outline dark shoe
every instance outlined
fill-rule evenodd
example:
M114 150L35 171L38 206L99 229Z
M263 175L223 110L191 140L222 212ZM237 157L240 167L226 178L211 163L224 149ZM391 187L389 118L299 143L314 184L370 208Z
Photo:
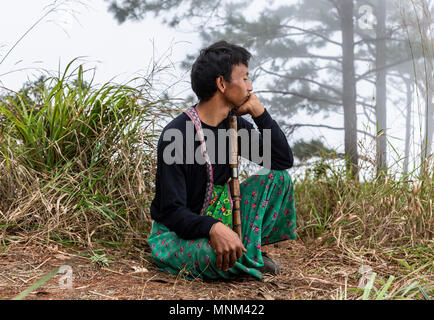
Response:
M264 266L257 269L263 273L267 273L272 275L276 275L280 274L282 270L282 266L274 261L265 254L262 254L264 265Z

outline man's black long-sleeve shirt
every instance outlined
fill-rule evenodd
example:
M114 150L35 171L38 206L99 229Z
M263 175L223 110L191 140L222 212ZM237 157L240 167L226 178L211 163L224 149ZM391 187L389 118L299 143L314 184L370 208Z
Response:
M211 216L199 216L204 201L207 183L207 171L205 161L197 161L192 154L193 164L186 160L186 150L192 153L191 149L186 148L186 139L187 123L194 128L192 122L186 114L182 113L165 126L160 136L157 147L157 164L155 197L152 202L150 209L152 219L163 224L168 228L173 231L181 238L186 239L209 238L209 232L213 224L219 221ZM283 170L293 166L293 155L285 136L276 122L266 109L261 115L253 119L259 130L254 129L253 125L242 117L237 116L237 129L247 128L250 138L255 134L259 137L260 155L262 155L262 138L264 129L271 129L271 165L268 169ZM210 130L214 133L215 160L211 159L213 174L214 185L223 185L230 179L229 150L229 138L226 137L226 158L223 164L218 162L222 150L218 150L219 142L218 129L229 130L228 119L233 113L229 112L228 116L216 128L201 122L202 128ZM182 148L179 143L175 150L178 154L178 161L169 164L163 161L163 154L167 159L168 151L164 154L164 150L179 137L175 137L169 141L164 141L163 137L168 129L177 129L182 135ZM249 152L245 154L244 146L238 137L239 154L252 162L252 147L249 143ZM194 152L201 148L200 141L194 141ZM211 145L206 142L208 153L211 154ZM263 161L255 162L263 167ZM197 132L193 129L193 140Z

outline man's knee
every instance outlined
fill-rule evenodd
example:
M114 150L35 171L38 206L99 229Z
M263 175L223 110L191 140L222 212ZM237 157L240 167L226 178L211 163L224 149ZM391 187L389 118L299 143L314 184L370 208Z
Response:
M271 170L271 174L273 174L278 183L283 184L292 184L292 179L287 170Z

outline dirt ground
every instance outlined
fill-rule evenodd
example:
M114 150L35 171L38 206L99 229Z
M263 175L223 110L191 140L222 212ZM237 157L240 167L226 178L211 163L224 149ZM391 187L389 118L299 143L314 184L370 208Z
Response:
M218 300L225 299L246 300L341 299L356 299L361 297L361 290L356 289L361 275L358 271L362 261L357 257L349 258L336 247L319 247L314 243L306 245L298 241L287 241L264 247L264 251L283 266L283 272L277 276L266 275L262 282L249 277L228 281L203 281L199 279L191 281L164 274L158 270L150 261L148 252L144 251L141 259L130 252L124 253L118 250L112 251L105 249L104 253L110 258L109 265L99 265L76 251L56 246L47 246L15 244L5 246L0 254L0 299L11 299L35 283L46 274L60 266L67 265L71 267L72 281L70 288L61 288L61 283L65 287L64 274L57 274L38 288L28 294L25 299L71 299L75 300L124 299L180 300L185 299L192 300L207 299ZM394 273L394 267L383 262L374 261L368 262L365 257L364 263L373 267L378 274L383 274L385 278Z

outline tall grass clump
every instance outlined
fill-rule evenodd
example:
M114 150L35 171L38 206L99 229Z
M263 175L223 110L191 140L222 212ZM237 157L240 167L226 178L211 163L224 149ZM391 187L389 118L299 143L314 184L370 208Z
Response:
M422 260L429 262L432 271L434 228L433 205L434 187L433 183L434 169L431 165L427 175L414 180L399 179L391 174L384 174L356 183L351 179L347 179L343 169L331 161L322 159L306 171L305 175L295 183L295 195L296 199L298 232L301 239L306 241L319 240L322 245L331 245L339 247L350 255L381 252L393 258L408 257L408 253L416 248Z
M75 61L71 61L61 76L48 78L37 89L37 97L33 101L19 91L0 100L0 224L1 238L4 242L11 236L35 237L47 240L68 241L91 245L94 240L124 242L143 237L149 227L149 217L147 213L153 192L154 172L156 167L155 138L158 134L155 128L155 120L164 101L158 101L150 96L148 88L136 88L125 85L106 84L98 86L85 82L83 66L73 67Z

